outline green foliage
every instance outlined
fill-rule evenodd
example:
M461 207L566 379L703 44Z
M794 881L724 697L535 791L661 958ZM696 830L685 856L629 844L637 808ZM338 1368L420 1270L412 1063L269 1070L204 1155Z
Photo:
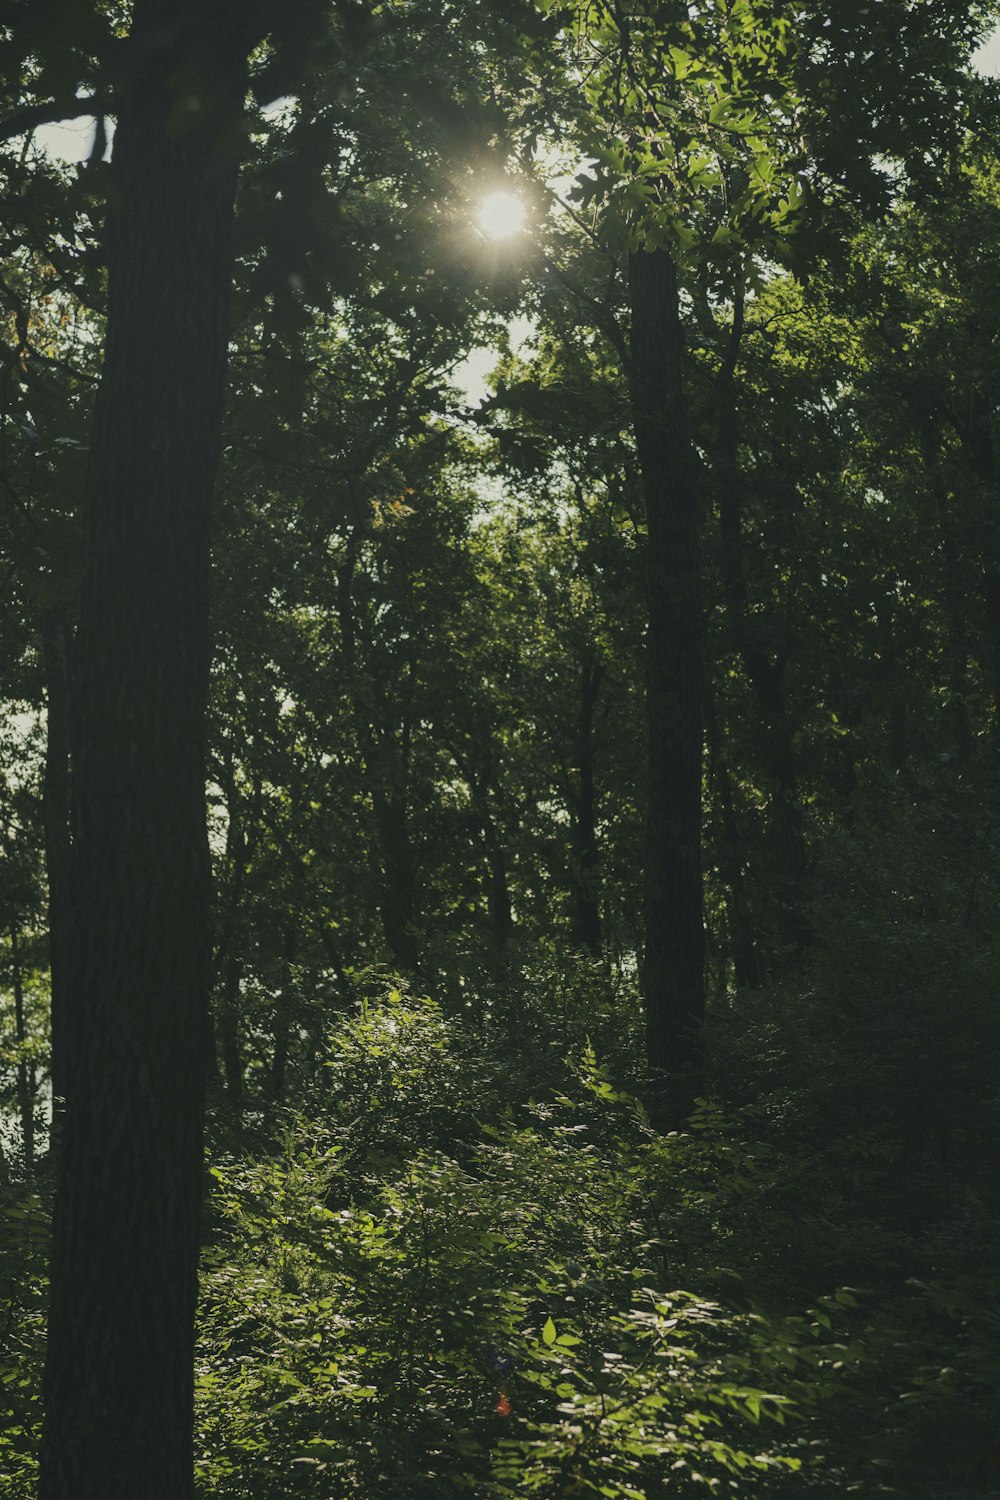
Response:
M331 1037L335 1112L290 1119L284 1146L266 1159L230 1158L213 1168L213 1222L204 1278L199 1386L202 1484L206 1495L283 1495L557 1494L574 1485L624 1497L663 1473L696 1474L711 1492L730 1475L799 1467L799 1457L755 1428L760 1418L782 1421L788 1395L755 1382L761 1368L746 1340L765 1342L766 1323L688 1293L667 1293L645 1215L653 1141L640 1111L601 1074L592 1053L552 1103L518 1106L493 1082L493 1119L484 1121L483 1054L433 1006L392 995Z
M996 1493L996 1143L1000 1121L995 829L1000 643L996 90L968 76L966 56L997 5L935 0L582 4L314 6L286 16L253 60L254 110L241 186L231 379L218 511L209 793L217 890L215 1037L225 1084L213 1097L197 1378L199 1483L205 1500L389 1500L851 1494L932 1500ZM0 736L0 1489L19 1500L34 1492L43 1351L47 1167L17 1145L41 1110L48 1053L41 717L45 628L71 637L80 566L77 517L105 299L96 227L107 173L96 157L75 174L41 158L15 133L0 154L1 634L9 733ZM667 250L680 266L689 399L701 472L711 712L705 843L711 982L707 1092L680 1133L655 1136L642 1106L644 517L631 424L623 264L637 246ZM124 22L116 6L89 6L72 42L64 4L54 28L24 5L3 39L5 113L93 88L102 107ZM531 205L532 232L507 250L485 245L470 224L478 190L515 179ZM506 348L479 412L452 380L470 349ZM794 890L779 836L796 824L804 857ZM505 330L514 311L529 314L532 335L517 355ZM16 929L23 1017L11 1004Z
M37 1455L42 1423L41 1383L47 1291L47 1259L50 1224L46 1203L38 1195L0 1183L0 1471L8 1487L3 1493L18 1497L34 1494L37 1477Z

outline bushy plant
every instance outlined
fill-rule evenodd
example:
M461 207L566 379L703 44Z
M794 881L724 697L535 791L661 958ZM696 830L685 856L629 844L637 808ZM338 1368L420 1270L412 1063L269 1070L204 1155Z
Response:
M767 1320L693 1292L674 1291L663 1242L650 1236L656 1203L650 1187L669 1153L681 1173L687 1139L659 1143L634 1100L616 1089L589 1051L547 1100L496 1107L500 1092L480 1094L487 1060L436 1007L393 994L338 1030L330 1046L336 1108L291 1122L284 1148L265 1161L233 1158L213 1168L214 1230L205 1268L199 1384L203 1493L266 1500L279 1495L374 1496L642 1494L755 1490L801 1467L800 1437L775 1424L770 1439L759 1428L760 1418L785 1418L799 1354L774 1360ZM369 1093L379 1100L375 1110L354 1112ZM493 1120L477 1119L478 1103L493 1105Z

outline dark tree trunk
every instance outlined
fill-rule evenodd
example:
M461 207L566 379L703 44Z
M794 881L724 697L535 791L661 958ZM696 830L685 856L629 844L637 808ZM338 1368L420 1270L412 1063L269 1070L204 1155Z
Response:
M218 772L228 814L225 855L228 876L221 929L213 964L217 983L214 1041L210 1054L210 1067L215 1064L214 1078L218 1078L220 1060L227 1096L236 1109L241 1106L243 1097L243 1065L240 1034L240 999L243 964L240 946L243 901L248 866L256 843L261 788L258 783L251 796L251 829L249 835L244 824L244 802L237 784L231 745Z
M49 611L42 620L42 647L46 687L47 731L43 794L43 824L48 893L48 935L51 993L51 1021L52 1137L58 1143L69 1085L69 1067L74 1052L68 1003L71 916L70 901L70 685L68 629L61 617Z
M36 1083L35 1070L25 1051L28 1039L24 1003L23 978L20 955L18 924L16 916L11 919L10 930L12 983L15 1013L15 1038L21 1051L17 1067L17 1093L25 1171L30 1177L34 1167L34 1143L35 1139L34 1118Z
M507 962L513 927L513 911L509 885L507 856L503 841L494 821L485 787L480 783L472 782L471 791L474 817L482 836L486 859L486 901L494 951L499 969L503 969Z
M985 633L984 667L991 694L990 722L994 745L1000 744L1000 484L990 403L978 394L972 404L966 439L982 489L976 519L981 559Z
M45 1500L182 1500L192 1496L193 1350L202 1167L203 1086L210 969L210 878L204 799L204 715L208 676L209 518L224 399L233 206L246 86L247 6L186 0L135 0L132 31L122 58L110 193L108 323L102 381L94 420L86 501L84 578L75 664L73 784L73 948L70 993L74 1046L56 1202L40 1495Z
M956 530L953 499L947 492L941 469L938 441L930 423L923 422L920 431L922 451L937 515L943 567L942 599L946 621L945 670L948 692L947 713L959 765L968 766L972 758L973 739L968 710L968 669L969 649L959 557L960 551Z
M298 948L298 929L293 921L285 926L282 948L282 965L284 973L284 981L277 997L279 1006L275 1016L273 1035L273 1050L269 1077L271 1097L275 1100L280 1100L284 1094L295 1001L295 986L294 969ZM293 911L301 910L301 893L295 893L293 900Z
M351 536L346 562L338 569L338 605L344 657L359 745L366 769L381 857L381 878L380 915L386 942L394 962L407 974L419 971L419 952L416 927L416 863L411 841L406 785L406 769L401 756L373 699L373 685L364 676L358 650L358 634L354 595L354 582L357 559L357 539Z
M502 972L506 967L513 930L513 906L509 884L509 871L506 847L491 806L491 795L497 792L497 776L492 743L487 740L487 750L481 761L482 772L475 771L470 757L465 755L453 744L448 745L449 752L469 787L472 813L472 825L481 835L485 852L485 892L494 952L498 969Z
M720 854L720 870L727 889L727 911L734 979L738 988L758 988L763 980L762 964L756 947L744 872L743 850L738 828L735 800L721 733L711 693L706 691L706 722L708 733L710 763L719 806L722 831Z
M243 1067L239 1023L242 964L238 952L233 948L226 956L223 966L218 1009L218 1045L227 1096L235 1108L239 1109L243 1101Z
M750 612L743 539L743 477L739 462L739 434L735 385L744 321L743 297L736 296L732 331L719 382L719 450L717 463L721 569L727 609L741 660L757 707L762 733L762 768L769 783L769 817L773 847L779 871L778 886L783 940L797 950L809 942L810 928L801 906L806 887L807 859L791 717L786 703L784 653L767 649L764 621Z
M506 962L513 930L513 911L509 887L507 858L503 843L487 813L487 818L483 825L486 844L488 877L487 888L487 905L496 953L501 964Z
M384 883L381 907L383 929L393 959L405 973L416 973L420 967L415 921L415 862L409 832L409 818L404 791L391 792L386 789L386 779L376 767L372 783L373 803L383 859Z
M702 853L702 703L704 635L696 461L688 423L683 386L683 336L676 269L666 250L638 251L629 256L631 319L631 401L648 525L647 570L649 624L647 698L649 781L648 797L643 984L646 1018L647 1060L655 1115L663 1122L678 1118L700 1085L705 994Z
M575 946L586 950L596 958L602 954L601 917L597 891L598 847L596 821L594 718L603 675L600 664L590 661L581 669L579 709L576 740L576 755L579 778L573 825L573 873L574 877L572 939Z

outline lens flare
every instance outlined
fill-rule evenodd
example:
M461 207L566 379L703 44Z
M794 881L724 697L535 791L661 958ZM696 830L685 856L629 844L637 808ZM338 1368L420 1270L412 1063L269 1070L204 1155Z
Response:
M495 191L480 201L477 217L480 230L487 238L499 240L509 238L524 230L526 216L525 205L516 194L505 191Z

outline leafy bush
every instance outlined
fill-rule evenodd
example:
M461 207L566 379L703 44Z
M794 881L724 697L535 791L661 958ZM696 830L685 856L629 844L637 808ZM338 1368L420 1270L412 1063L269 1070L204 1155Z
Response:
M634 1103L613 1089L590 1053L563 1093L544 1104L514 1108L478 1128L475 1111L485 1063L455 1022L445 1022L436 1006L392 995L339 1030L330 1047L338 1107L321 1119L304 1117L291 1124L283 1151L267 1161L232 1159L213 1168L215 1227L205 1265L199 1386L202 1491L223 1497L336 1496L559 1495L576 1490L625 1497L665 1477L716 1491L732 1477L767 1476L799 1466L797 1455L761 1441L755 1425L762 1415L783 1418L788 1396L756 1386L746 1336L757 1338L764 1323L689 1293L664 1291L659 1247L649 1241L648 1178L655 1142ZM374 1111L354 1113L358 1095L378 1100ZM450 1130L454 1152L433 1144Z

